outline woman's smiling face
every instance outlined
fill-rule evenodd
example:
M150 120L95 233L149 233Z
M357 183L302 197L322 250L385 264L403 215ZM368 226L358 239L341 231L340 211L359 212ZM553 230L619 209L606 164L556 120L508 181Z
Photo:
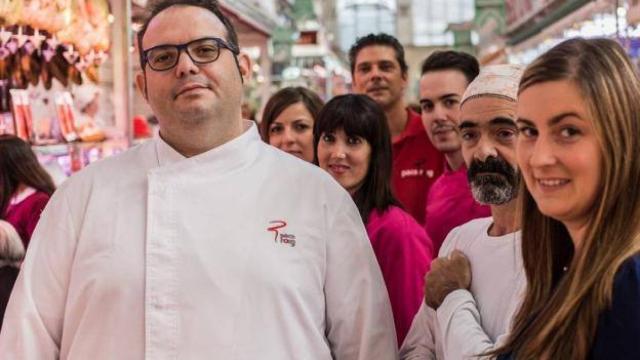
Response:
M602 163L601 149L588 107L575 84L566 80L535 84L522 91L519 97L517 114L518 120L517 160L527 186L538 207L543 214L565 223L580 226L589 222L589 214L600 190Z
M372 150L370 145L364 138L358 137L351 137L346 134L343 129L339 129L333 132L321 134L317 149L319 166L330 174L352 195L362 186L369 170Z

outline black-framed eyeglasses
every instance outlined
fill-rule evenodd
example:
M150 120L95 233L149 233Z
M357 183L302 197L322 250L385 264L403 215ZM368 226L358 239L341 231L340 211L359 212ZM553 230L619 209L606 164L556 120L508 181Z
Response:
M194 40L184 44L174 45L160 45L144 50L142 54L142 60L143 64L148 64L150 68L156 71L165 71L171 69L178 63L181 52L183 49L195 64L205 64L213 62L219 58L221 49L224 48L229 50L235 55L239 55L239 50L233 45L228 43L224 40L216 37L207 37Z

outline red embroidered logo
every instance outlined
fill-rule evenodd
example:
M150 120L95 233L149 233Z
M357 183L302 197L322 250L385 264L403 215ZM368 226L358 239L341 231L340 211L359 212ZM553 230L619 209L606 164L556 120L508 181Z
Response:
M284 228L288 225L285 221L281 220L269 221L269 224L273 224L267 228L267 231L274 233L274 242L290 245L291 247L295 247L296 239L295 235L283 233L281 234L279 230Z

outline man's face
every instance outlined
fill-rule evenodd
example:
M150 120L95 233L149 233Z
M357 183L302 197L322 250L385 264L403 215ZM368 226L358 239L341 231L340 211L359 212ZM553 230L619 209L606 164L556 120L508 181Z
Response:
M139 87L146 96L148 102L159 121L162 134L171 136L172 132L180 131L186 126L213 121L217 122L216 126L224 127L226 122L239 121L243 91L241 78L234 59L234 55L230 50L221 48L218 59L214 62L198 65L192 61L185 51L181 51L177 64L173 68L163 71L155 71L147 65L144 73L138 74L136 80ZM223 24L213 13L204 8L193 6L172 6L158 14L149 24L141 45L144 50L160 45L176 45L207 37L217 37L226 41L227 33ZM238 58L240 71L243 75L248 74L249 60L241 54Z
M395 55L395 51L392 47L380 45L374 45L363 48L356 56L353 77L353 84L354 92L367 95L376 101L385 110L390 108L402 100L407 83L407 76L403 73Z
M468 84L467 78L462 72L457 70L448 69L446 70L430 71L425 73L421 78L419 84L421 113L422 121L428 136L435 147L442 153L451 153L460 151L461 143L458 131L458 124L460 113L460 102Z
M468 177L474 198L481 203L491 205L502 205L514 199L517 195L518 181L518 174L515 151L517 131L516 122L516 103L505 99L487 96L469 99L461 107L461 113L459 126L462 142L462 153L468 169Z

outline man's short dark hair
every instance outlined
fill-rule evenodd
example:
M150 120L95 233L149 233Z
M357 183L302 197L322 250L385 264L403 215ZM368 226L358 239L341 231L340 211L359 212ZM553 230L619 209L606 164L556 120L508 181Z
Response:
M236 31L228 18L221 11L217 0L158 0L150 3L148 13L142 26L137 35L138 44L140 56L140 65L144 72L143 54L142 41L151 20L161 12L170 7L175 5L192 6L200 7L210 11L219 19L226 29L226 41L231 45L237 49L239 49L238 38Z
M383 33L377 34L369 34L363 37L358 38L355 44L349 49L349 58L352 75L355 69L357 55L363 48L371 46L387 46L392 48L395 52L396 58L401 68L402 74L406 74L408 70L408 66L405 60L404 48L396 38L390 35Z
M430 71L449 70L456 70L462 72L470 83L478 76L480 67L476 58L468 53L450 50L446 51L439 51L433 52L430 56L426 58L422 65L421 76Z

